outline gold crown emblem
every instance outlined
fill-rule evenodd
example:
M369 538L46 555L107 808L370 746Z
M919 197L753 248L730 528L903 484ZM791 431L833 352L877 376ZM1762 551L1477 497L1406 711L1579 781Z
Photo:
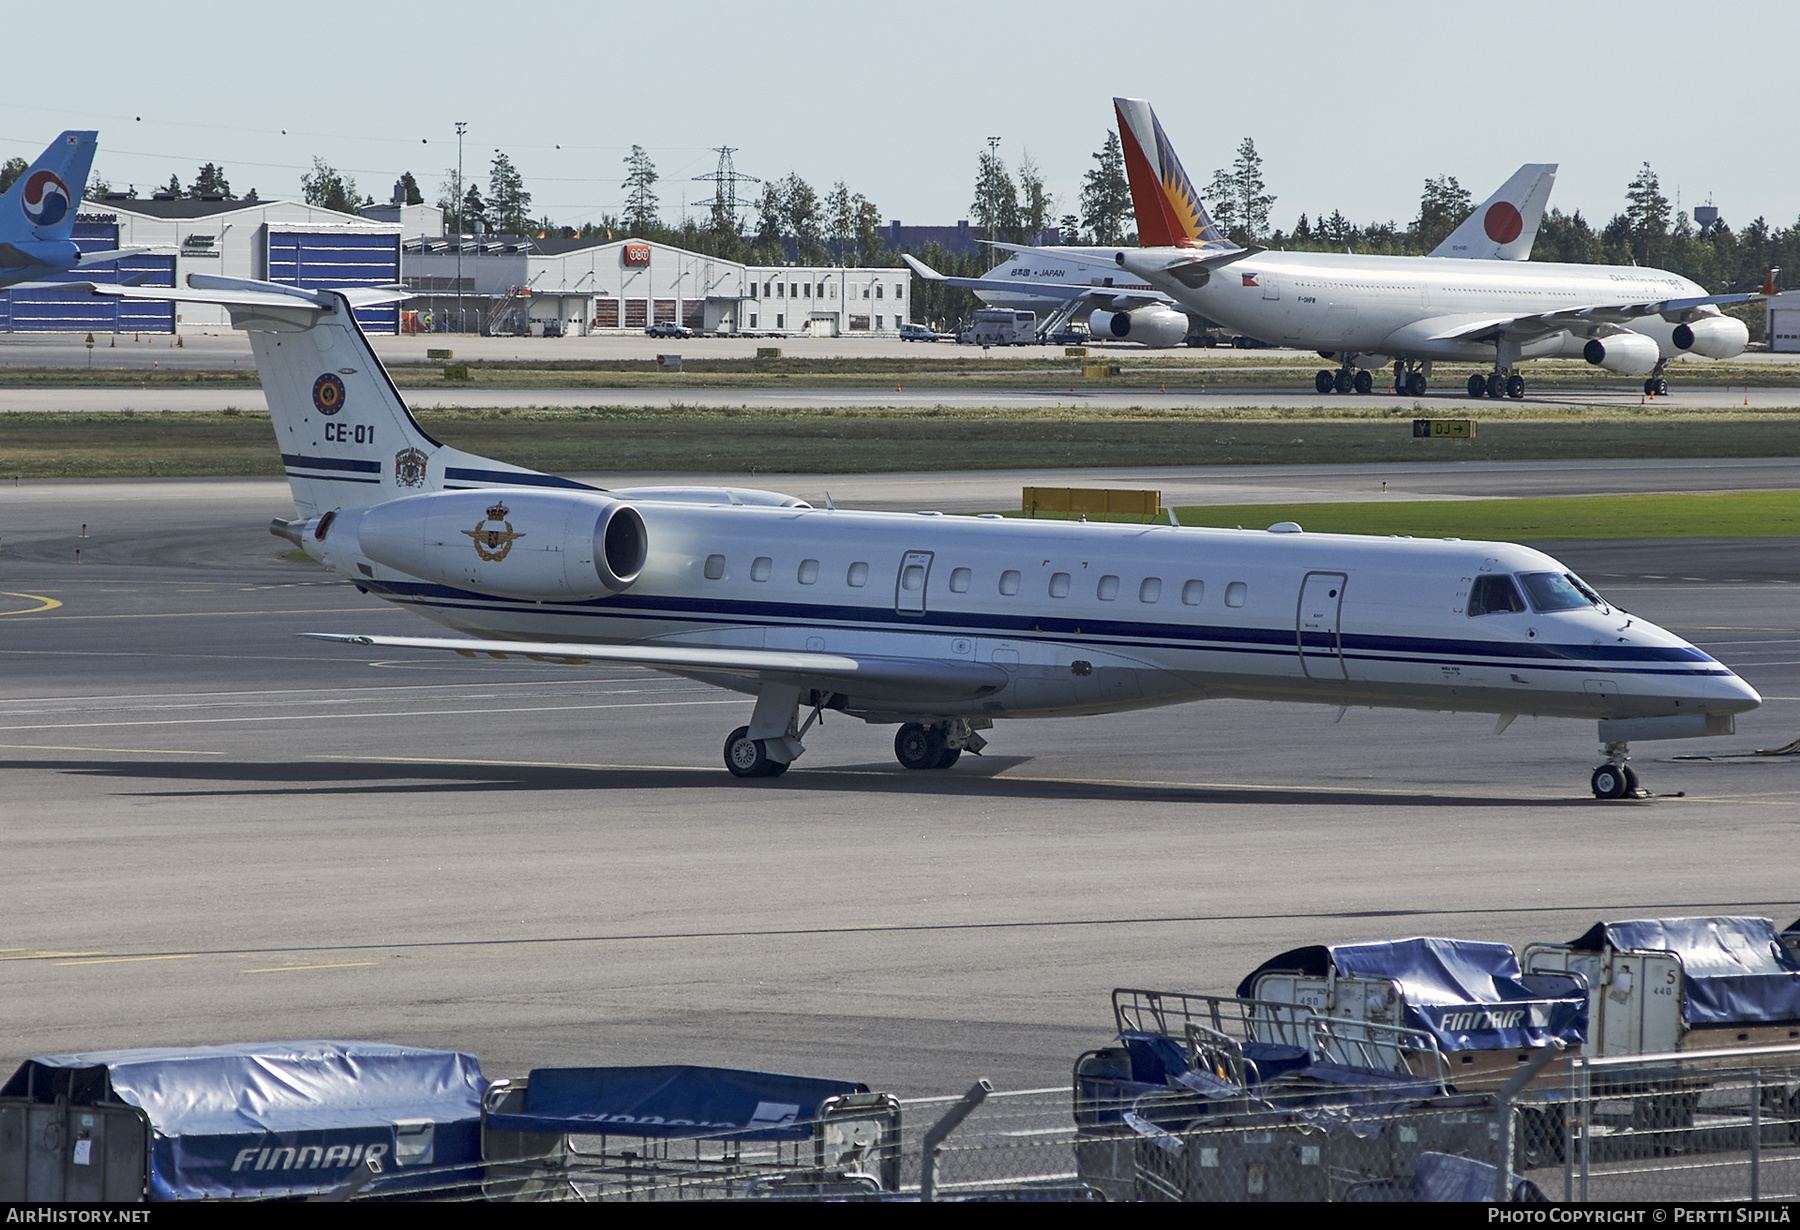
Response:
M494 521L505 521L509 511L503 502L498 502L486 510L487 519Z

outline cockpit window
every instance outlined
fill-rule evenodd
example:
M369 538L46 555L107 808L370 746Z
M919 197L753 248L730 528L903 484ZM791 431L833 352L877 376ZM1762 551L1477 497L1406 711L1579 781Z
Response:
M1609 604L1572 572L1563 574L1543 572L1521 574L1519 579L1524 586L1534 608L1543 613L1592 607L1610 611Z
M1467 602L1467 614L1472 617L1498 613L1526 611L1526 607L1510 577L1502 575L1487 575L1476 578L1471 587Z

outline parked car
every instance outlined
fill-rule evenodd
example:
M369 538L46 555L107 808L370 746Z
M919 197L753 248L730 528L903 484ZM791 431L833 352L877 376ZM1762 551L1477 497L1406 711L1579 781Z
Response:
M1055 331L1046 338L1047 343L1053 345L1069 345L1084 346L1092 344L1094 340L1090 332L1079 329L1066 328Z
M940 340L937 332L922 324L912 323L904 323L900 329L900 339L904 341L927 342L936 342Z
M646 334L651 337L684 339L693 337L693 331L681 325L670 323L658 323L650 326L646 329Z

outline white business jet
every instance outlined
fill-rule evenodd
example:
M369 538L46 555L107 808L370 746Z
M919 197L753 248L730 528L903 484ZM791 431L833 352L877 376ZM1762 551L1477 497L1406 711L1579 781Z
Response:
M1667 393L1665 370L1671 359L1686 354L1724 360L1742 352L1749 338L1744 322L1721 314L1721 306L1761 299L1775 292L1775 270L1760 292L1716 295L1675 273L1640 267L1275 251L1235 246L1220 233L1189 184L1170 181L1168 143L1146 101L1115 98L1126 165L1141 220L1146 198L1159 199L1171 215L1186 222L1192 236L1169 246L1116 250L1114 261L1123 271L1170 295L1181 307L1264 342L1318 350L1340 366L1316 374L1318 392L1368 393L1375 383L1370 369L1393 363L1395 390L1422 396L1435 361L1492 362L1492 371L1468 379L1469 396L1520 398L1526 394L1521 362L1541 358L1581 358L1610 372L1645 377L1645 393ZM1488 212L1481 217L1481 230L1511 236L1512 217Z
M1258 531L824 510L775 492L730 488L598 488L462 452L432 439L412 417L353 317L355 306L404 298L402 290L319 291L195 274L183 290L92 285L98 295L221 303L250 338L300 519L270 527L363 589L455 629L456 638L316 633L358 646L648 667L755 695L753 717L725 739L724 762L738 777L778 776L803 754L803 738L825 709L899 727L895 754L909 769L947 769L999 719L1096 714L1219 697L1494 713L1500 730L1519 714L1598 720L1604 758L1591 783L1603 798L1636 793L1627 741L1724 734L1760 696L1719 662L1665 630L1615 608L1549 555L1514 544L1312 534L1286 523Z

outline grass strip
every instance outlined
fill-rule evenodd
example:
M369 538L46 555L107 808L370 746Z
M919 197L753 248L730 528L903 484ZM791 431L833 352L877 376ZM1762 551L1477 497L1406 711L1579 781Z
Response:
M481 455L554 473L667 471L749 475L1070 468L1112 466L1361 463L1592 458L1783 457L1800 455L1800 415L1738 411L1676 415L1660 409L1610 417L1565 414L1484 419L1473 443L1415 440L1409 416L1327 417L1328 410L1023 410L743 409L671 406L513 411L444 410L420 413L421 422L438 440ZM282 469L266 412L219 413L0 414L0 477L276 476Z
M1290 520L1314 532L1525 541L1707 537L1800 537L1800 491L1727 493L1659 494L1481 500L1209 506L1176 509L1182 525L1261 528Z

